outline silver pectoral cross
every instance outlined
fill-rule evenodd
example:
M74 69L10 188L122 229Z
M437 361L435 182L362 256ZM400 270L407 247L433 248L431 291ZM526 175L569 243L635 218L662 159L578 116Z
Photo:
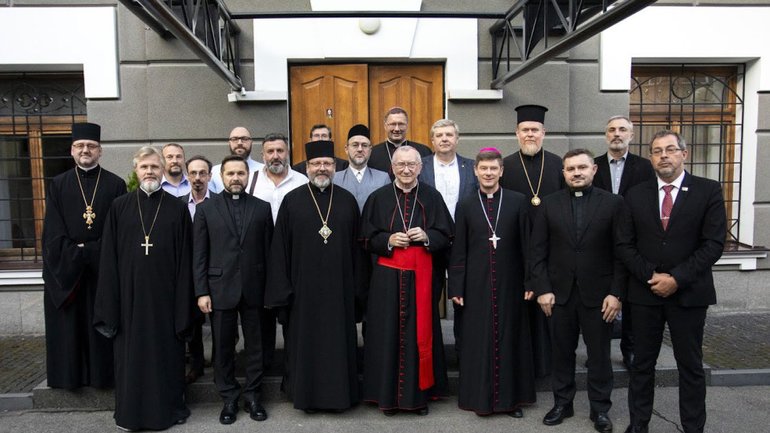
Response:
M493 232L493 235L489 238L488 238L492 243L493 248L496 249L497 247L497 241L502 239L496 235L497 234Z
M140 245L140 246L145 248L145 255L147 256L149 253L149 247L151 247L154 245L150 243L149 242L149 236L145 236L145 243L141 244Z

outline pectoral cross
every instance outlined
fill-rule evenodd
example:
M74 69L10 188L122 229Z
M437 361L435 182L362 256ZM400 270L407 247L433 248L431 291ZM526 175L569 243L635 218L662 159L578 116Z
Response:
M497 237L496 233L493 232L493 235L489 238L488 238L492 243L494 249L496 249L497 245L497 241L502 239L499 237Z
M93 211L91 206L87 206L85 212L82 217L86 220L87 228L90 230L96 215Z
M149 242L149 236L145 236L145 243L139 245L145 248L145 255L147 256L149 253L149 247L151 247L154 245L150 243Z

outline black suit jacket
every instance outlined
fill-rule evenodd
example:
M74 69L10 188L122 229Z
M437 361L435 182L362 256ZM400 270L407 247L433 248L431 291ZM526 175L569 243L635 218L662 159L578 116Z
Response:
M243 230L239 236L224 197L220 194L211 194L211 198L197 205L194 221L193 276L196 297L210 295L212 299L212 309L223 310L236 308L243 297L248 307L263 306L266 272L266 260L272 238L273 224L270 204L249 194L241 194L240 199L243 212Z
M655 173L649 160L634 154L628 153L624 166L618 194L625 196L627 191L638 184L656 178ZM612 192L611 171L610 173L608 154L606 153L595 158L595 163L598 167L597 172L594 178L593 186Z
M591 307L601 306L605 297L611 294L621 299L625 298L628 275L617 253L617 237L625 216L623 199L609 192L593 187L585 205L583 231L577 233L573 216L570 191L563 189L546 197L543 201L540 212L534 223L532 235L532 266L533 287L537 296L548 293L554 293L556 304L564 305L568 300L575 281L584 305Z
M726 215L721 187L718 182L685 173L681 188L676 198L668 224L668 229L664 231L661 222L657 179L642 183L629 190L625 198L629 214L621 238L622 258L630 273L628 298L630 302L646 305L658 305L667 302L674 302L686 307L705 306L717 303L711 267L722 255L726 234ZM653 294L647 282L654 272L670 273L677 281L678 289L671 297L663 298Z

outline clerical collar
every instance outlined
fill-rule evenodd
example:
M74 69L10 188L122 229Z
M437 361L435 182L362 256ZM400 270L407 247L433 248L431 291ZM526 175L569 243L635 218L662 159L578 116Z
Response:
M79 169L86 173L93 170L98 167L98 164L95 165L89 168L84 167L78 164L76 164Z
M499 195L502 188L498 185L496 190L492 193L483 192L480 188L479 191L482 197L484 197L488 199L494 198L495 196Z
M539 149L534 155L529 155L525 154L520 148L519 152L523 158L533 159L535 158L539 155L543 153L544 153L544 149L541 145L540 151Z
M240 198L240 194L233 194L228 191L226 189L222 191L222 195L233 200L239 200Z
M417 186L418 182L415 182L413 186L407 189L408 188L404 187L397 179L394 182L395 186L405 193L409 193L412 190Z
M332 186L332 182L326 187L325 188L321 188L317 186L311 181L309 182L308 182L310 186L313 190L317 191L322 194L326 193Z
M570 190L570 195L574 197L582 197L590 195L591 192L594 186L590 185L589 186L583 189L579 190Z
M407 140L405 138L401 143L397 144L392 142L393 141L387 140L386 141L387 143L391 145L395 148L397 148L403 145L407 144Z
M156 192L161 190L163 188L158 187L155 191L149 192L146 190L140 185L139 189L146 193L147 196L149 197Z

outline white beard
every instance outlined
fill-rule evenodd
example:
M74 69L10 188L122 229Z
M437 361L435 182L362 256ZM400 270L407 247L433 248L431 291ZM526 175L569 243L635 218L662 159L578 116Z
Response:
M149 194L150 194L156 191L160 188L160 182L156 180L146 180L141 182L141 189Z

